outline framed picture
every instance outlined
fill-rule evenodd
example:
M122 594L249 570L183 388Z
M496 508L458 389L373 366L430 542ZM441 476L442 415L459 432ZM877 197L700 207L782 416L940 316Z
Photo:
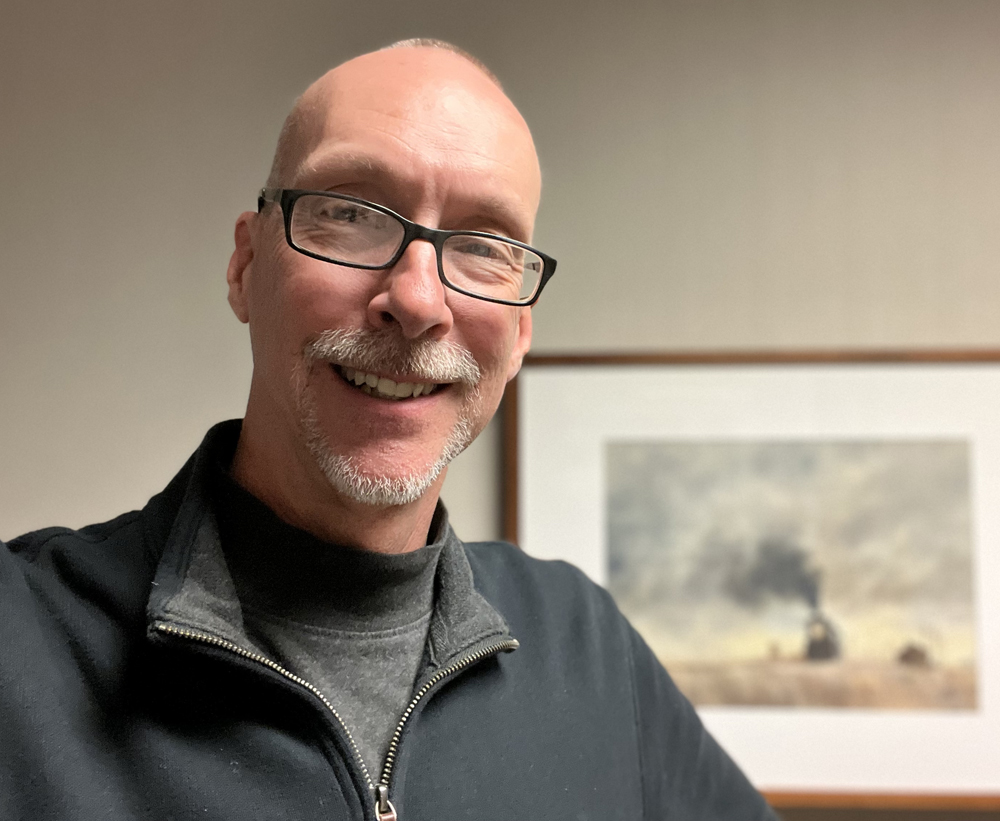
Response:
M528 554L571 561L609 591L698 710L706 725L774 805L1000 809L1000 351L924 353L530 356L505 399L505 530Z

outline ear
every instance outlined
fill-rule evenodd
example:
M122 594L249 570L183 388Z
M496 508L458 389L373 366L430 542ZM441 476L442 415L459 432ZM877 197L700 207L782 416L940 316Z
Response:
M235 247L227 268L228 300L234 313L241 322L247 323L249 319L247 274L253 260L253 245L251 227L257 217L257 213L248 211L241 214L237 220L235 227Z
M532 316L530 307L518 308L520 314L518 319L515 342L509 360L507 374L507 381L513 379L521 368L523 359L530 348L532 333Z

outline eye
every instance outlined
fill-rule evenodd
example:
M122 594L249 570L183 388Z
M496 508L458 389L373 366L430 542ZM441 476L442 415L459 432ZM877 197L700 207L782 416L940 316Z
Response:
M368 231L384 231L392 224L392 220L386 215L360 204L345 202L331 201L323 204L314 211L314 218L330 227L337 225L345 226L349 225Z
M469 238L456 249L462 253L489 259L498 259L501 255L497 246L493 243L478 241L473 238Z
M323 218L333 220L353 223L363 220L371 215L370 211L355 205L332 203L332 204L319 210L317 215Z

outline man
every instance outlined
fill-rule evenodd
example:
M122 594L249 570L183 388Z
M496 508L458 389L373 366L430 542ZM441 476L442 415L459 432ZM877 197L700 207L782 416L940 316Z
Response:
M458 542L437 499L446 464L484 428L531 343L531 309L556 263L530 246L541 178L529 130L492 75L447 44L412 40L336 67L307 90L286 121L259 209L239 216L227 278L231 308L249 327L255 366L245 420L216 426L175 480L144 509L80 531L53 529L20 537L0 552L0 813L3 819L497 819L773 819L760 797L703 729L694 712L604 593L567 565L533 561L510 546Z

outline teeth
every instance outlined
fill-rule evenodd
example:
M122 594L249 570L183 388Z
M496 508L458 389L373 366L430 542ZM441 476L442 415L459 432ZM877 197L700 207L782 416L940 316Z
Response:
M435 388L435 384L427 383L395 382L394 380L346 367L341 367L340 371L343 377L369 395L390 399L401 399L420 396L428 394Z

